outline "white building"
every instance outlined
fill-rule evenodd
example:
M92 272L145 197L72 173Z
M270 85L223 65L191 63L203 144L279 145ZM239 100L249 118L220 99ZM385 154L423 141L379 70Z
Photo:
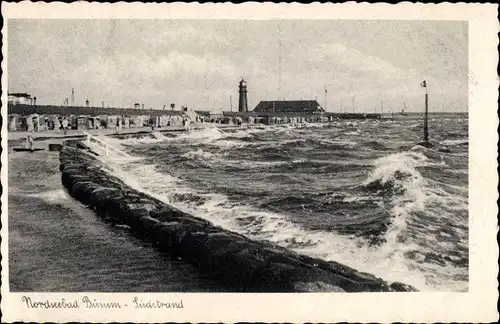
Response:
M30 94L24 93L9 93L8 96L8 103L16 105L17 104L24 104L29 105L34 104L34 101L36 101L36 96L35 98L31 98Z

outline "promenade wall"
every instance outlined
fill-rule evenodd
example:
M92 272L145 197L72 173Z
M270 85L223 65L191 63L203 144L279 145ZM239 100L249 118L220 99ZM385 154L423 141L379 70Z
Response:
M60 154L60 165L62 183L74 198L87 205L107 221L116 224L128 225L137 236L150 241L159 249L173 257L185 259L201 270L209 273L226 284L230 283L241 291L264 292L313 292L322 291L345 292L369 292L414 291L414 287L398 282L390 284L370 274L361 272L336 262L323 260L302 255L267 242L256 241L239 234L217 226L204 219L195 217L131 188L126 184L103 170L101 162L96 158L94 153L81 142L76 140L64 141Z

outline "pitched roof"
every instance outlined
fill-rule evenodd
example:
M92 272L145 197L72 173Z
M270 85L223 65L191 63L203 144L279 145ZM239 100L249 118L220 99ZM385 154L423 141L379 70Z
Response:
M323 110L319 104L316 100L295 100L293 101L261 101L254 109L254 111L259 112L306 112L319 110L319 111Z
M8 93L8 96L21 97L29 97L31 96L27 93Z

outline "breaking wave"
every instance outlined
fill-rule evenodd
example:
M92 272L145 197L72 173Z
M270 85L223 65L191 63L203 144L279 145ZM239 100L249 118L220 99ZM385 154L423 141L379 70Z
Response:
M412 145L412 138L390 143L386 140L361 139L358 135L370 132L388 132L386 138L392 139L397 130L407 135L409 123L384 123L387 127L376 127L370 122L352 122L299 128L287 126L223 130L208 128L165 138L116 140L117 144L135 152L139 146L142 160L131 162L110 161L111 171L138 190L145 191L159 199L216 224L259 240L266 240L308 255L337 261L388 280L406 282L422 290L467 290L468 245L467 168L459 164L465 161L457 154L467 154L463 151L446 154ZM442 140L443 144L464 147L464 142ZM389 148L407 145L407 149L394 153ZM344 129L352 126L360 127L360 130ZM368 236L361 234L374 228ZM450 181L445 174L453 174ZM171 164L167 169L163 163Z
M156 171L155 165L115 165L112 171L119 177L137 189L144 191L176 207L213 222L217 225L230 229L260 240L267 240L302 253L347 264L360 270L369 272L391 281L402 281L410 283L423 290L435 288L426 281L424 273L411 269L416 266L405 257L405 253L420 249L415 243L401 244L401 238L404 234L412 212L423 210L426 198L422 190L422 177L414 167L427 159L421 155L408 153L391 155L378 160L375 168L363 185L368 187L374 183L378 183L383 187L390 183L392 187L396 187L405 191L402 195L396 197L392 204L390 225L384 236L385 243L379 246L371 246L362 239L319 230L315 231L306 230L288 219L286 215L257 209L251 206L231 201L226 195L198 192L181 180ZM193 153L202 157L206 153ZM451 286L447 289L455 289L458 287Z

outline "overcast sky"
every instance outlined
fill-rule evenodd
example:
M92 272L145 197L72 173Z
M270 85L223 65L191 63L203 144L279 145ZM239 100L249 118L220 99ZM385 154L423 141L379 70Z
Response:
M27 92L36 97L39 104L62 104L75 88L76 103L83 106L87 97L92 105L99 106L103 100L105 105L130 107L135 102L144 103L146 107L160 108L171 103L207 110L229 110L231 95L234 111L238 104L238 82L243 77L247 80L249 108L253 109L260 100L299 99L317 99L321 105L325 105L325 85L327 89L327 111L339 111L341 106L352 112L353 96L357 111L379 111L383 99L385 111L400 111L405 100L409 111L422 111L424 90L420 86L421 81L428 80L431 111L467 111L468 75L468 27L466 22L310 20L270 20L266 21L206 20L9 20L8 25L8 84L10 92ZM281 42L281 88L279 80L279 38Z

